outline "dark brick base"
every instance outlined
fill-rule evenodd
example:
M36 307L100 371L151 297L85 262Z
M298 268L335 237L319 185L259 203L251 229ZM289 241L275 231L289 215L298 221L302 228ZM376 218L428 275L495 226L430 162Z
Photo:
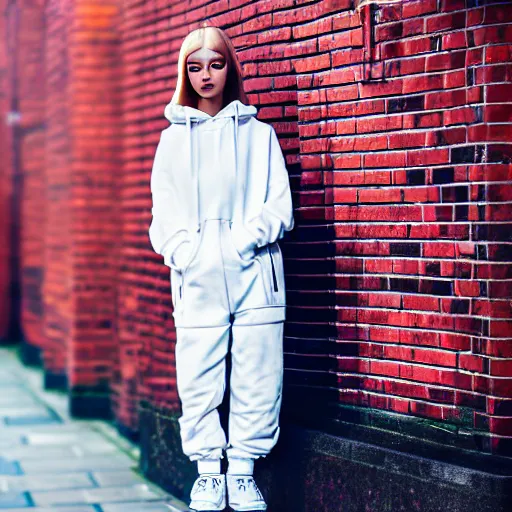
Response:
M67 390L68 385L67 378L66 374L58 374L50 372L47 370L45 370L44 375L44 389L49 390Z
M512 497L512 460L490 456L483 460L480 469L459 465L461 452L455 451L450 462L437 460L287 424L282 424L279 442L268 457L259 459L255 466L255 477L269 504L269 512L399 512L436 512L447 510L454 512L505 512ZM145 475L178 497L186 501L197 472L196 467L182 453L178 420L180 413L161 409L144 402L140 409L141 469ZM490 457L496 461L494 468L489 465Z
M39 367L42 365L42 352L40 348L23 341L19 347L19 356L24 365L30 366L34 366Z
M72 389L69 396L69 409L70 415L77 418L97 419L112 420L112 412L110 395L108 392L100 391L96 392L92 390L87 391Z
M115 419L114 420L114 425L117 429L120 434L130 441L134 443L138 443L139 441L140 435L139 437L139 432L124 425Z

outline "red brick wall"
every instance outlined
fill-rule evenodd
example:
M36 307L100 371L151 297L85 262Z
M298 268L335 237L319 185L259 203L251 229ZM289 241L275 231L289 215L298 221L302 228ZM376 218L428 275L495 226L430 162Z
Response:
M72 18L72 13L66 4L58 0L49 0L45 7L46 31L45 49L46 109L45 113L46 125L45 156L46 188L46 214L45 237L45 272L43 293L46 343L43 354L45 370L51 375L66 376L67 368L67 350L69 338L72 334L72 273L73 269L72 248L73 243L71 218L72 194L70 119L71 101L69 95L69 40L68 33Z
M73 29L69 34L69 118L72 160L71 165L73 200L71 204L72 228L73 287L72 300L73 328L68 350L68 376L70 386L78 392L94 389L107 395L113 368L112 363L117 350L116 315L117 282L120 265L120 213L119 204L120 190L118 184L123 143L122 133L119 129L122 115L119 88L122 65L118 51L118 1L112 0L99 2L92 0L75 0L72 13Z
M362 421L349 407L336 411L338 405L380 409L452 425L454 430L467 429L474 434L471 446L494 452L509 452L512 432L511 326L511 203L510 126L512 10L509 2L486 2L486 6L466 8L464 1L428 1L381 8L375 12L373 64L362 46L368 36L346 2L347 11L294 27L292 32L309 54L293 62L298 74L299 132L303 173L298 214L303 221L294 235L298 243L305 237L316 243L287 247L291 260L289 286L293 303L287 347L297 354L288 360L289 374L297 384L318 385L311 394L317 401L327 394L326 386L337 386L340 395L330 398L332 415L342 421ZM324 358L311 358L306 355L326 335ZM315 323L304 335L303 318ZM425 435L435 437L435 424L425 429ZM369 69L374 81L365 81Z
M15 3L3 2L0 6L2 14L2 78L3 82L2 93L1 153L6 156L2 161L2 198L1 202L2 264L6 265L2 273L2 312L3 336L7 335L6 329L10 318L10 337L21 336L26 344L40 348L44 340L41 292L43 274L44 192L43 188L44 148L44 134L42 128L44 119L43 18L41 2L20 1ZM8 299L9 281L13 283L12 290L18 290L16 294Z
M11 247L10 238L11 214L10 208L12 195L12 163L10 129L5 121L10 108L9 52L7 32L7 16L0 16L0 34L5 35L0 40L0 114L2 121L0 125L0 152L3 156L0 165L0 288L0 342L5 341L8 335L9 323L11 312L11 291L10 287L13 277L10 270ZM0 12L5 13L7 0L0 0Z
M46 202L45 197L45 138L44 123L45 119L44 48L44 2L23 1L17 6L19 19L16 35L18 52L17 57L17 88L15 94L19 103L19 110L21 114L19 148L20 167L19 171L23 178L19 183L18 198L17 205L20 213L19 246L19 256L21 287L21 325L24 342L29 345L40 348L45 344L42 292L44 273L44 242Z
M81 0L47 2L46 11L47 30L46 49L46 127L47 217L45 282L44 289L47 348L44 353L47 372L66 376L72 396L72 410L79 414L89 414L95 411L85 411L88 402L94 408L95 398L108 401L109 387L117 347L116 330L116 286L119 262L120 232L119 228L118 181L123 142L119 131L121 112L118 82L121 73L117 37L118 9L116 2L97 2ZM75 396L80 405L74 406Z

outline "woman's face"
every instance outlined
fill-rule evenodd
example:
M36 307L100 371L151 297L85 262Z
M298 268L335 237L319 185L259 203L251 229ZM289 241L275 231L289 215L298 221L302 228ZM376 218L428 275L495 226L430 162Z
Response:
M227 64L226 60L222 54L216 51L204 47L188 55L187 61L187 72L192 86L198 95L204 98L212 99L222 94L226 83L227 73Z

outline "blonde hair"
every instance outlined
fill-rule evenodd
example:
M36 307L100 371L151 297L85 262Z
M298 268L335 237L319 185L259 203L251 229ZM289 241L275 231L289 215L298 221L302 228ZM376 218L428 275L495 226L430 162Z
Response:
M180 50L178 61L178 76L176 88L170 103L197 108L199 96L190 83L187 70L187 59L190 54L204 47L221 53L226 60L228 72L223 93L223 107L232 101L237 99L244 103L249 103L243 87L243 76L241 66L234 47L230 39L221 28L211 26L204 26L190 32L183 41Z

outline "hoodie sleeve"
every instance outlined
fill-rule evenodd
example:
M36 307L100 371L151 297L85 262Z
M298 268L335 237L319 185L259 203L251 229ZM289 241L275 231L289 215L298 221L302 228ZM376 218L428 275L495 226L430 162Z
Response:
M262 247L283 237L285 232L293 229L294 223L292 199L288 173L284 156L281 149L277 135L274 128L270 125L269 170L269 180L267 196L260 213L256 216L246 221L244 226L240 223L232 223L233 242L242 258L246 259L248 255L253 255L256 247Z
M165 135L165 129L161 134L156 150L152 168L150 183L152 198L152 220L149 230L149 237L154 251L164 257L164 264L180 272L191 246L189 231L183 221L184 206L182 202L183 195L180 190L172 171L172 154L170 154L170 142Z

